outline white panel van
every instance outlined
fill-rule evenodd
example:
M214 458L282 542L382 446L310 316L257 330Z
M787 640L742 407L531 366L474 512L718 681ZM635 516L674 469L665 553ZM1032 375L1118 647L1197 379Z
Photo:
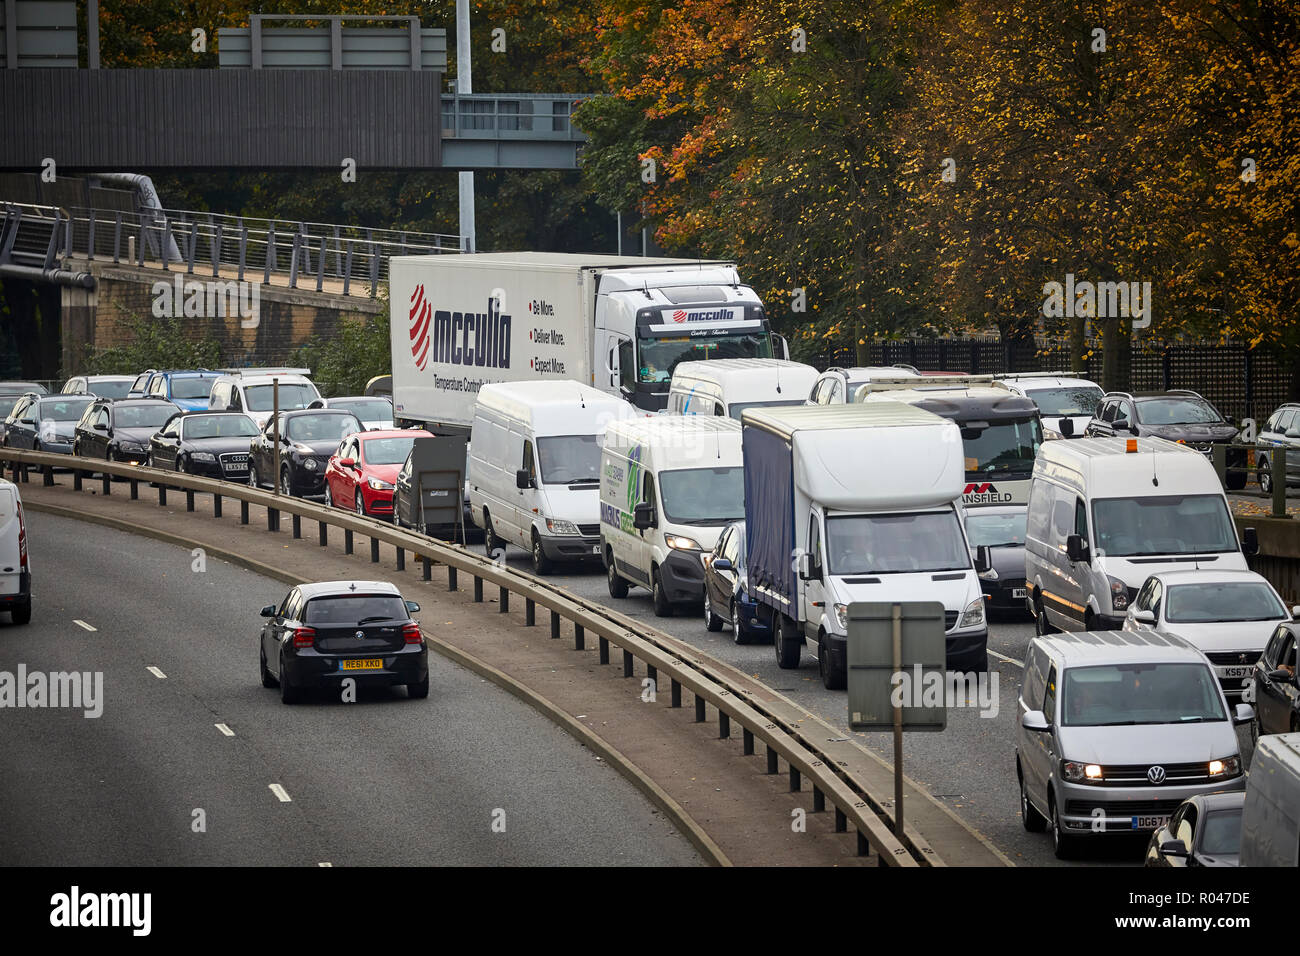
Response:
M0 611L8 610L14 624L26 624L31 620L31 572L24 516L18 487L11 482L0 478Z
M745 408L802 405L820 373L811 366L786 360L762 358L737 358L679 363L674 370L670 387L667 411L674 414L725 415L738 420Z

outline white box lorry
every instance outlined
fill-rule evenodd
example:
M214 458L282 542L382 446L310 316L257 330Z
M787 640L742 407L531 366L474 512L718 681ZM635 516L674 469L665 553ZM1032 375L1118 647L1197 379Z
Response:
M665 408L672 373L679 362L697 359L762 357L786 357L785 341L772 334L762 301L741 279L733 263L677 259L523 252L392 257L390 265L391 347L394 410L398 420L442 433L462 433L470 427L477 390L486 383L574 379L620 397L649 414Z
M910 405L885 401L842 405L747 409L742 416L748 574L751 591L771 616L777 661L781 668L798 668L801 645L808 644L817 658L825 686L842 689L846 680L848 606L854 602L938 600L945 606L947 664L952 670L986 670L987 630L982 592L959 512L964 476L961 434L956 423Z

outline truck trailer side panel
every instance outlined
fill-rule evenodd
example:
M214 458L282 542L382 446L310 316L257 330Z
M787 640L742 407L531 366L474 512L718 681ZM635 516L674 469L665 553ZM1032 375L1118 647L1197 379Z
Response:
M762 516L762 520L747 520L746 527L748 575L756 597L762 602L786 614L793 614L797 583L794 570L794 552L796 541L793 462L791 446L786 439L766 430L745 425L742 438L743 457L746 464L744 478L747 515Z

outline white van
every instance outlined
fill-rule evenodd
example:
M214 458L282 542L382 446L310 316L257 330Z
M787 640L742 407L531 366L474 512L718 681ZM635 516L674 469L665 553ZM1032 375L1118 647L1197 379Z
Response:
M31 572L24 516L18 487L13 483L0 478L0 610L8 610L14 624L20 625L29 623L31 614Z
M675 414L724 415L739 420L745 408L804 404L806 396L819 375L817 369L805 364L779 359L752 358L681 362L674 369L666 411Z
M312 402L325 402L310 377L310 368L249 368L245 369L221 369L222 375L214 381L209 397L209 409L242 411L255 421L260 429L266 427L275 406L275 388L278 382L278 406L281 411L304 409L312 406Z
M1026 600L1040 635L1057 631L1121 629L1140 588L1151 575L1170 570L1248 570L1224 491L1212 465L1195 449L1156 438L1087 438L1045 443L1038 452L1030 488L1026 537ZM1257 550L1254 528L1243 533L1248 555Z
M725 526L744 517L744 476L741 446L741 424L730 417L663 416L617 422L607 428L600 477L600 540L610 595L625 598L630 583L651 589L656 616L671 616L677 603L698 606L704 595L703 555L712 550Z
M1252 757L1242 815L1241 866L1295 867L1300 864L1300 733L1261 736Z
M550 572L553 561L598 560L602 557L598 530L601 445L607 424L635 415L637 411L617 397L575 381L536 381L488 384L479 390L472 420L467 471L472 522L484 531L485 549L490 556L508 543L530 550L536 573Z
M1080 438L1084 436L1086 427L1091 420L1104 394L1100 386L1089 380L1071 377L1068 372L1033 372L997 376L996 381L1014 393L1031 399L1039 408L1047 437Z

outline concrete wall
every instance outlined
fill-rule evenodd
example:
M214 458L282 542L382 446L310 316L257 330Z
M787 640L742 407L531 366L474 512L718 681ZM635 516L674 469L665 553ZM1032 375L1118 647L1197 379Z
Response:
M1300 520L1262 517L1233 516L1239 532L1246 527L1256 528L1260 546L1259 554L1249 560L1251 569L1262 575L1272 583L1288 606L1300 604Z

